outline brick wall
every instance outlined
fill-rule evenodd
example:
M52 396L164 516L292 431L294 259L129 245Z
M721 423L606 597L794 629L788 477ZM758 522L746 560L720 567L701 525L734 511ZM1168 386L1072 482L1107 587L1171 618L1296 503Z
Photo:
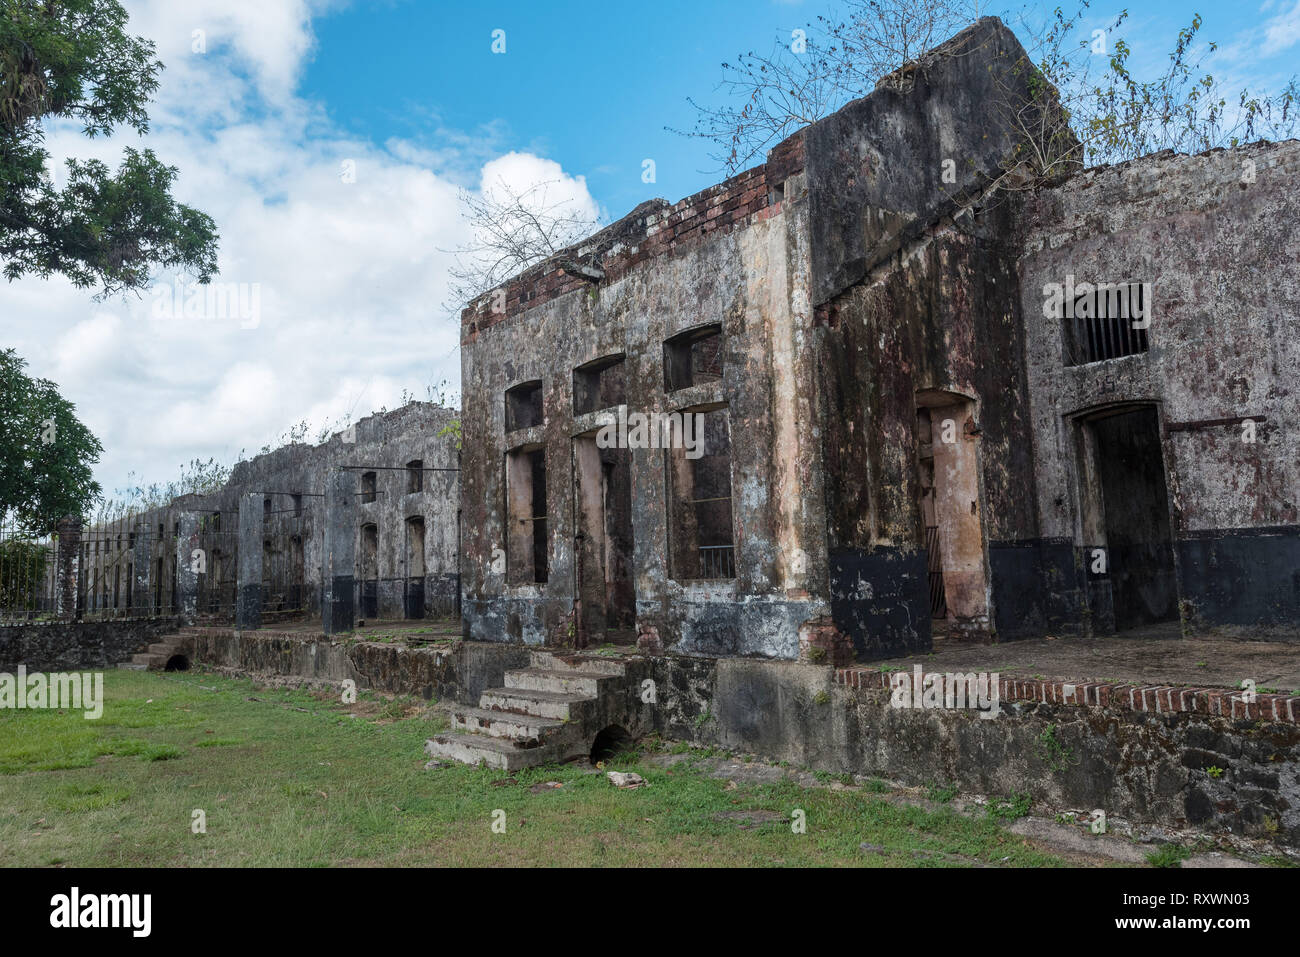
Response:
M1240 720L1257 720L1300 724L1300 697L1281 694L1255 693L1250 697L1246 692L1219 688L1194 688L1116 683L1074 683L1061 681L1008 678L999 678L999 695L1002 702L1021 701L1105 708L1161 714L1186 713L1216 716ZM889 689L894 673L869 667L852 667L837 670L834 679L836 684L855 689Z
M462 311L462 339L467 344L480 332L526 310L589 286L588 281L565 271L559 264L566 259L585 260L594 252L607 281L615 280L647 261L663 256L670 256L716 236L762 221L779 212L781 201L775 189L804 168L805 152L802 134L796 134L772 149L765 164L755 167L671 205L661 200L643 203L631 213L595 235L515 277L504 285L504 310L493 311L493 301L501 302L496 291L481 297Z

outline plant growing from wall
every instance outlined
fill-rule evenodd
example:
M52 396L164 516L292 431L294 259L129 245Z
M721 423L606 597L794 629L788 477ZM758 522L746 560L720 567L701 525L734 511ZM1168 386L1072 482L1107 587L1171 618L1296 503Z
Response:
M1048 764L1051 769L1058 772L1066 769L1070 764L1075 763L1073 750L1062 743L1058 737L1056 724L1049 724L1039 737L1039 754Z
M542 182L521 190L501 180L475 192L462 190L459 197L463 218L471 239L459 248L448 251L455 259L449 270L448 299L444 306L449 315L458 315L464 305L494 290L503 293L499 288L510 278L535 264L550 258L595 231L601 225L598 213L572 198L560 195L557 182ZM505 307L502 301L493 305L499 311Z
M1003 821L1013 821L1028 816L1032 807L1032 799L1030 795L1022 793L1015 793L1008 798L991 801L986 808L987 817L992 820Z
M1027 53L1004 66L1010 81L1002 82L989 121L1015 134L1020 146L1005 162L1006 171L1018 173L1011 185L1023 186L1065 175L1085 164L1116 163L1164 149L1192 152L1264 138L1283 139L1295 133L1297 84L1294 78L1273 95L1247 89L1228 91L1203 65L1217 45L1200 40L1202 20L1198 14L1178 34L1163 71L1147 78L1133 74L1131 45L1118 33L1129 15L1123 10L1100 31L1090 31L1089 0L1081 0L1073 15L1056 6L1044 20L1023 14L1014 25ZM723 65L717 101L688 100L696 112L695 128L677 133L705 140L713 147L709 157L730 175L760 161L766 150L789 135L869 93L881 82L903 85L942 55L961 56L960 50L936 54L933 48L978 18L978 5L961 0L841 0L829 13L778 39L769 53L748 52Z

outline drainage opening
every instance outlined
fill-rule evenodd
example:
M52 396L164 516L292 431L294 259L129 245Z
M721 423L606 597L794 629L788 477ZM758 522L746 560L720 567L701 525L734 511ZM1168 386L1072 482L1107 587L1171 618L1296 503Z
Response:
M596 737L590 755L590 760L593 764L599 761L607 761L623 753L631 750L635 740L631 734L619 725L611 725L599 732Z
M183 654L177 654L171 656L167 661L164 670L169 672L176 671L187 671L189 668L189 662L187 656Z

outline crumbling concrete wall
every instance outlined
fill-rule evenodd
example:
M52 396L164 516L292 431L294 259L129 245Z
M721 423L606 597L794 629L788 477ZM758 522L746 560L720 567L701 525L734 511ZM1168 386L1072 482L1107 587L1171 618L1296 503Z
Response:
M596 423L573 414L572 370L613 353L625 355L628 411L726 408L731 423L735 578L706 581L673 580L662 452L633 450L637 624L650 643L688 653L796 657L798 627L829 610L864 654L899 654L929 646L923 530L917 517L915 467L916 392L947 389L977 398L989 445L985 478L998 506L1025 478L1024 434L1014 409L1025 393L1017 343L1014 249L999 240L1012 218L1010 207L970 227L953 219L1003 171L1017 144L1010 130L991 127L980 104L1017 93L1014 66L1023 50L1000 22L987 18L860 100L777 146L764 165L675 205L648 203L589 242L537 267L467 308L462 320L466 436L474 437L465 459L467 624L472 637L542 642L563 636L577 597L577 537L572 441ZM511 449L545 449L550 564L545 584L508 584L492 559L508 549L504 458ZM725 353L722 380L669 394L664 387L664 343L676 334L707 323L722 323ZM543 382L545 422L518 434L505 434L505 391L532 380ZM599 265L605 279L586 286L564 260Z
M1286 371L1296 367L1297 268L1295 143L1187 158L1162 155L1027 191L1021 134L1008 118L1032 98L1022 49L1006 26L988 17L878 85L874 92L787 139L758 167L672 206L657 200L475 302L462 315L466 437L464 572L469 636L531 643L584 641L591 583L579 584L592 543L584 531L598 496L582 496L573 475L596 458L574 444L602 424L598 413L575 412L574 370L616 354L625 358L626 412L725 410L730 424L735 573L702 580L674 577L673 471L658 448L631 451L636 623L644 647L707 655L796 658L799 629L828 617L861 657L891 657L929 648L933 615L953 634L1000 639L1112 629L1134 606L1152 622L1181 617L1185 623L1294 626L1300 617L1296 399ZM1042 291L1070 274L1093 281L1152 282L1156 302L1148 352L1067 365L1061 323L1044 321ZM526 543L523 493L507 502L507 465L513 452L545 456L546 581L514 579L502 558ZM725 352L721 380L673 391L665 382L667 343L675 334L720 323ZM1128 502L1135 539L1103 549L1126 576L1123 594L1091 561L1106 521L1095 503L1111 497L1110 527L1127 524L1115 502L1130 485L1146 497ZM506 390L540 381L543 414L537 423L506 431ZM1096 425L1094 415L1143 405L1159 408L1161 439L1150 439L1133 423ZM1139 461L1131 472L1081 462L1102 441Z
M1300 364L1300 207L1300 142L1286 141L1189 156L1161 153L1115 167L1088 171L1029 199L1020 271L1036 463L1035 502L1043 541L1078 551L1075 565L1084 567L1092 544L1083 505L1089 493L1078 423L1092 413L1135 403L1150 404L1158 414L1168 493L1180 612L1186 627L1237 625L1295 627L1300 621L1300 406L1294 375ZM1049 284L1064 284L1071 275L1075 282L1150 282L1152 294L1148 351L1104 361L1068 366L1064 323L1044 316ZM1083 605L1090 592L1080 580L1075 602Z
M894 707L886 673L868 673L871 687L851 669L842 671L788 662L686 659L668 656L654 660L659 703L652 715L656 729L673 738L737 750L816 769L886 777L913 785L952 786L997 798L1023 793L1051 807L1104 811L1108 817L1135 824L1233 834L1300 849L1300 699L1269 695L1281 710L1225 703L1235 695L1220 690L1223 714L1172 710L1166 696L1181 689L1144 689L1133 708L1118 694L1087 704L1053 694L1054 700L1000 700L1000 715L991 719L972 709Z
M102 585L92 591L89 610L146 611L156 603L173 609L178 534L182 513L199 512L199 532L194 546L203 552L204 571L199 580L199 614L233 613L240 498L253 492L271 500L261 520L271 559L289 584L301 575L301 594L278 587L263 596L265 621L280 611L319 616L326 474L343 466L359 490L364 472L375 472L375 495L358 498L357 555L362 556L362 525L375 524L377 545L374 563L356 574L358 593L364 580L376 580L378 617L405 618L404 584L410 559L407 519L423 518L423 591L426 610L447 612L457 599L459 480L455 435L442 433L457 417L456 411L417 401L392 411L369 416L318 445L295 443L236 464L226 485L211 494L182 496L163 508L152 509L85 532L83 563L89 580ZM407 462L422 460L424 470L419 491L408 491ZM145 586L129 599L131 589L113 585L126 577L128 568ZM161 592L156 579L159 559L164 564ZM182 543L181 554L190 554L189 543ZM362 608L359 592L355 607Z
M734 514L735 578L724 580L674 580L669 566L666 461L663 448L630 449L636 619L641 633L683 652L794 657L799 624L826 611L820 451L804 423L814 418L807 383L814 359L809 338L807 208L801 175L802 145L796 138L775 150L766 165L676 204L648 203L571 253L574 258L598 259L606 279L590 286L574 279L553 261L507 285L496 305L491 294L465 311L462 368L466 445L464 457L464 607L467 635L479 639L536 642L571 640L568 623L577 590L574 436L589 435L600 423L599 413L574 414L573 370L601 357L624 355L627 413L727 409L731 440L731 483ZM510 449L545 449L549 562L546 583L512 583L501 559L508 549L505 460ZM724 347L721 379L669 392L665 384L664 343L678 333L712 323L721 323ZM536 380L543 383L544 423L507 434L505 392L518 384Z
M1022 494L1034 476L1026 417L1027 389L1022 354L1014 232L1020 207L1018 194L992 188L1014 163L1019 139L999 104L1030 97L1013 67L1025 53L1005 25L988 17L938 48L915 66L886 78L873 93L807 129L814 302L818 314L819 390L827 471L827 532L834 620L864 656L887 657L930 647L931 613L918 455L923 447L948 439L960 445L971 471L950 484L962 487L959 514L939 516L936 530L943 547L967 537L966 553L946 581L957 627L982 636L997 632L992 616L1004 596L994 594L990 566L997 541L1034 539L1037 523ZM961 404L950 436L937 416L932 437L917 434L921 407L952 409ZM1002 609L1021 619L1027 610L1019 603ZM971 591L959 604L957 587Z

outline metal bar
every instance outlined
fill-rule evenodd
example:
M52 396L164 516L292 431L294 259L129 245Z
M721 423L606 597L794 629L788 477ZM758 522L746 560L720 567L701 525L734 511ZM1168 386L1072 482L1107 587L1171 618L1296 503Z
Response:
M377 471L417 471L416 469L409 469L405 467L360 465L340 465L335 468L342 470ZM460 472L460 468L421 467L418 471L444 472Z

